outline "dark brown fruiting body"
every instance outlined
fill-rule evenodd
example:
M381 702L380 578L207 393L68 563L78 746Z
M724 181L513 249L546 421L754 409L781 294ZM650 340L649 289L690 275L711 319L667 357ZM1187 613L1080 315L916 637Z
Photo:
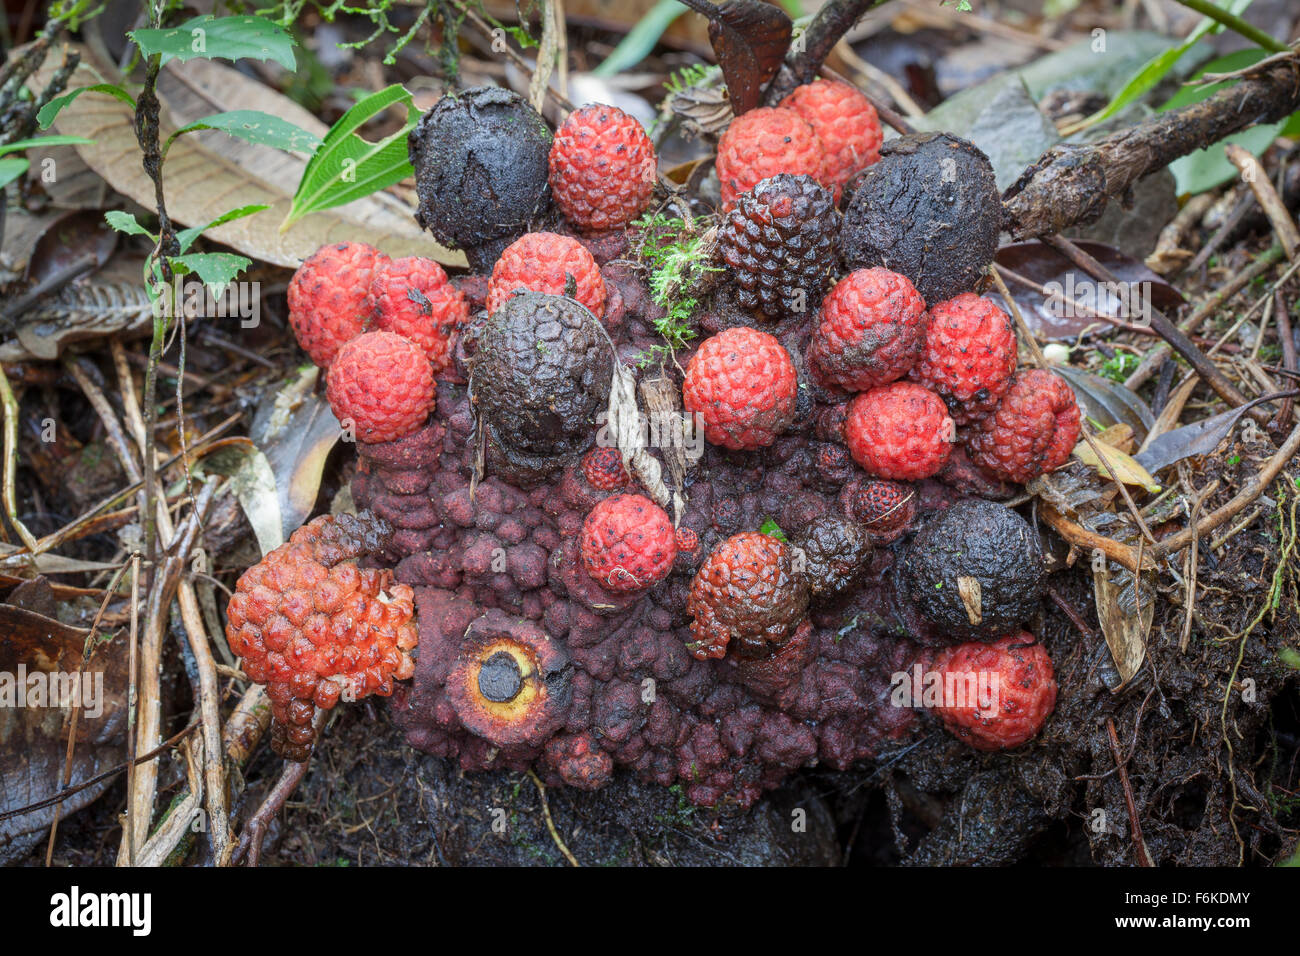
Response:
M853 194L845 213L839 248L849 269L880 266L907 276L927 303L936 303L972 289L996 253L1001 221L1001 203L990 161L974 144L946 133L930 132L902 136L883 145L880 161L867 168L852 184Z
M549 459L559 464L586 449L594 436L595 415L606 406L613 363L607 342L591 312L569 298L528 292L511 297L476 333L470 365L472 399L479 415L484 419L505 458L545 470Z
M796 542L797 552L802 554L804 576L808 582L812 600L816 602L827 602L843 595L861 583L869 567L872 550L871 538L858 523L838 516L828 515L814 520Z
M902 601L912 605L945 643L963 639L992 640L1020 627L1036 610L1043 594L1044 559L1038 535L1023 517L1001 504L981 499L964 499L929 521L909 544L901 566Z
M736 301L746 309L771 318L780 318L789 313L808 313L816 307L835 259L835 239L841 220L831 192L807 175L779 174L759 182L754 189L739 196L718 233L719 253L736 286Z
M544 212L550 200L548 157L553 136L544 119L519 95L502 88L478 87L447 94L426 114L408 137L408 153L415 171L419 204L416 221L449 247L464 250L476 272L489 272L503 248L528 231L529 220Z

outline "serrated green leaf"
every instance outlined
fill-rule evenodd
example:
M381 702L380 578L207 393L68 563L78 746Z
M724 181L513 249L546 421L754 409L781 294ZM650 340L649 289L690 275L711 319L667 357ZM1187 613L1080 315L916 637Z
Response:
M214 298L220 298L224 293L226 286L251 264L251 260L242 256L228 253L193 253L168 258L175 272L192 272L200 278Z
M15 151L32 148L68 145L93 145L94 140L73 136L49 136L20 140L0 146L0 156Z
M291 72L297 68L293 50L294 40L286 30L271 20L254 16L233 16L219 18L209 14L192 19L178 27L166 29L141 29L127 33L146 57L161 54L163 63L174 58L183 62L191 59L202 58L273 60Z
M17 179L25 173L29 167L29 161L24 158L9 158L0 160L0 190ZM1 202L4 197L0 197Z
M291 151L312 154L320 147L322 141L316 135L274 115L254 110L239 110L215 114L202 118L177 131L170 136L164 149L164 154L174 140L183 135L202 130L218 130L251 143Z
M308 164L293 200L290 211L281 227L281 232L307 214L347 203L366 196L402 180L413 173L408 157L407 135L419 118L410 95L401 85L394 85L367 97L347 111L333 126ZM399 102L407 107L408 121L401 129L377 143L368 142L355 132L374 116Z
M1222 26L1209 17L1203 17L1196 27L1180 45L1158 54L1143 65L1116 95L1106 107L1088 118L1089 125L1105 121L1153 89L1172 69L1179 59L1203 37L1209 34L1221 32ZM1252 0L1227 0L1227 2L1215 4L1234 14L1240 14L1251 5Z
M105 219L111 227L117 231L130 235L144 236L153 239L157 239L146 228L139 224L134 215L120 210L113 210L105 213Z
M181 254L185 253L199 236L208 230L238 219L247 217L270 207L261 203L237 208L226 213L201 227L194 227L180 231L176 234Z
M94 84L78 88L51 100L37 114L38 124L41 129L48 129L61 110L86 92L95 92L109 95L127 104L134 110L136 106L134 98L122 88L113 84Z

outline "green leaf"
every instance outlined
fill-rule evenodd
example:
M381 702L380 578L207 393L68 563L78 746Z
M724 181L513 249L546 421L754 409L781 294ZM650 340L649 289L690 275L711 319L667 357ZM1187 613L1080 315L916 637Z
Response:
M113 84L94 84L78 88L51 100L37 113L38 123L41 129L47 129L59 113L64 108L84 93L91 92L107 94L127 104L134 110L136 106L135 99L121 87Z
M24 158L0 159L0 189L2 189L25 173L29 167L29 161ZM4 197L0 197L1 202Z
M1281 122L1249 128L1176 160L1168 166L1176 180L1176 187L1178 195L1190 195L1204 192L1236 178L1241 174L1225 156L1224 145L1234 143L1258 156L1264 152L1282 128ZM1228 73L1245 68L1270 55L1268 51L1256 48L1235 52L1210 62L1195 74L1195 79L1205 74ZM1161 107L1160 112L1180 108L1203 100L1229 85L1231 80L1198 86L1193 83L1182 88Z
M1142 66L1105 108L1089 117L1087 121L1089 125L1101 122L1113 116L1124 108L1150 91L1167 75L1181 57L1207 34L1222 32L1223 27L1211 18L1205 16L1181 44L1157 55ZM1217 5L1234 14L1240 14L1251 4L1252 0L1228 0Z
M249 216L270 207L261 203L237 208L226 213L214 220L201 227L195 227L179 231L176 235L181 253L185 253L197 238L209 229L215 228L228 222Z
M224 293L226 286L251 264L251 260L242 256L228 253L192 253L187 255L169 257L169 262L177 273L191 272L197 275L204 283L214 298L218 298Z
M1284 125L1279 132L1279 136L1294 139L1300 138L1300 111L1297 111L1284 121Z
M189 133L202 130L218 130L251 143L291 151L313 154L320 146L322 141L318 137L296 125L271 114L254 110L238 110L215 114L200 119L173 133L168 139L164 149L164 155L175 139Z
M306 214L354 201L400 181L413 173L407 151L407 135L418 120L418 113L408 92L399 85L394 85L367 97L347 111L333 126L305 169L287 217L280 227L282 232ZM400 129L377 143L369 143L355 132L372 118L398 102L407 107L407 123Z
M683 14L688 12L688 8L678 0L660 0L632 28L617 45L608 57L591 72L597 76L612 76L627 70L643 60L652 52L662 35L673 22Z
M111 227L117 231L130 235L144 236L156 240L156 237L141 225L132 214L118 210L114 210L105 213L105 219Z
M1160 112L1166 111L1187 106L1205 99L1224 88L1234 81L1228 80L1205 84L1197 84L1198 80L1207 74L1231 73L1246 68L1271 55L1268 51L1258 48L1237 51L1213 60L1198 70L1189 81L1165 103L1158 108Z
M200 58L273 60L292 73L296 68L292 36L282 27L270 20L254 16L234 16L218 18L210 14L195 18L176 28L164 29L141 29L127 33L146 57L161 54L164 63L173 58L183 61Z
M786 536L775 520L769 517L764 520L759 529L762 534L773 537L783 542L787 540Z
M19 150L33 148L67 145L91 145L96 141L82 137L72 136L50 136L19 140L0 147L0 155Z

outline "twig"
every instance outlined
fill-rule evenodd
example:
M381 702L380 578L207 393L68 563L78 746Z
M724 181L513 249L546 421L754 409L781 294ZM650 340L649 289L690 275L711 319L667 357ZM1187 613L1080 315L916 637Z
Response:
M1235 408L1248 403L1247 399L1213 362L1161 311L1148 303L1151 327L1176 351L1188 362L1226 403ZM1060 252L1094 278L1121 286L1126 284L1088 253L1071 241L1058 235L1044 236L1042 241ZM1257 408L1248 413L1262 423L1269 417L1266 411Z
M1053 587L1049 585L1047 589L1049 597L1074 625L1081 635L1090 642L1096 643L1097 638L1096 632L1084 622L1076 609Z
M576 868L582 866L567 846L559 834L551 815L545 786L533 770L529 769L527 775L537 788L540 798L545 824L553 841L571 866Z
M991 267L1008 279L1024 287L1034 290L1050 302L1054 300L1069 308L1075 314L1095 319L1121 329L1139 334L1156 335L1154 331L1144 326L1135 325L1101 312L1063 294L1051 291L1047 287L1004 266L995 263Z
M0 822L62 803L79 792L111 778L125 771L129 771L131 764L126 761L112 768L80 782L74 786L61 790L50 796L15 809L0 812ZM164 741L152 751L134 758L136 764L151 760L164 752L198 728L199 724L195 722Z
M104 597L92 622L77 669L77 687L80 685L85 666L97 646L96 638L102 618L122 579L139 555L134 553L131 559L122 565L114 575L104 593ZM82 706L82 695L75 695L69 723L68 738L63 767L60 774L60 791L70 786L77 730ZM48 839L45 861L45 867L51 867L62 806L56 803Z
M230 768L241 768L246 765L255 747L271 724L270 702L263 685L252 685L226 721L222 737L224 757ZM192 790L186 789L173 805L171 812L146 843L137 859L141 867L160 866L173 852L183 839L192 834L191 824L200 803ZM217 866L228 866L234 851L234 843L228 843L224 855L212 861ZM244 788L242 774L233 774L230 782L231 796Z
M305 777L309 766L309 761L292 761L286 760L280 777L257 810L245 826L233 857L234 861L242 860L250 867L258 867L263 843L270 823ZM318 717L328 711L318 711Z
M1144 867L1151 867L1155 865L1150 856L1143 837L1135 801L1120 749L1113 718L1107 717L1108 740L1113 757L1116 763L1131 825L1131 835L1137 854L1139 864Z
M1154 251L1144 260L1146 265L1157 273L1172 274L1182 269L1192 253L1183 249L1183 243L1213 205L1216 197L1211 193L1201 193L1188 200L1169 223L1160 231Z
M1091 434L1089 425L1083 421L1081 433L1089 447L1118 489L1145 539L1153 544L1155 540L1130 495L1125 484L1120 478L1109 456L1103 454ZM1049 366L1037 342L995 265L990 264L989 272L999 292L1007 303L1021 337L1025 340L1037 367L1043 370ZM1141 566L1141 551L1135 565Z
M220 713L220 695L215 665L193 582L188 576L183 576L179 584L177 597L184 630L199 676L199 706L203 731L203 750L206 800L210 826L209 830L214 858L221 859L226 855L230 836L225 794L225 771L222 756ZM194 506L198 514L203 514L214 495L215 485L209 480L200 492ZM189 554L178 555L182 562L189 563Z
M1195 334L1203 322L1222 305L1281 260L1284 254L1280 245L1275 245L1260 255L1245 269L1237 273L1200 304L1178 327L1187 334ZM1166 342L1159 346L1146 356L1135 371L1123 382L1127 387L1135 390L1145 383L1172 351Z
M1197 575L1199 564L1199 535L1194 533L1184 570L1184 577L1186 582L1185 609L1184 621L1179 643L1179 651L1185 653L1189 643L1192 627L1196 596ZM1193 529L1198 524L1201 507L1205 493L1194 496L1189 516Z
M1088 530L1055 510L1044 502L1040 502L1038 513L1046 523L1059 533L1070 545L1090 552L1101 551L1108 560L1118 563L1133 573L1138 573L1138 563L1134 550L1126 545Z
M123 428L106 397L82 366L82 360L67 356L64 361L64 367L77 383L103 425L108 443L113 450L124 473L133 484L138 483L143 487L143 477ZM139 497L138 507L144 509L146 502L142 493Z
M146 607L145 627L140 653L140 702L137 734L139 747L149 747L159 737L161 722L161 694L162 644L167 618L166 610L174 598L182 569L191 550L204 517L204 511L211 503L212 485L207 485L201 497L202 507L190 513L185 524L177 533L159 567L153 569ZM131 811L145 828L134 832L134 852L138 852L147 837L156 799L158 770L157 762L148 762L140 767L130 788Z
M1297 371L1297 354L1290 317L1289 307L1280 289L1274 290L1274 313L1277 324L1277 334L1283 354L1283 367L1285 371L1293 373ZM1282 401L1277 415L1270 423L1269 430L1280 430L1292 417L1294 398L1288 397Z
M100 514L107 509L115 507L139 491L143 485L143 480L130 485L98 503L66 526L36 542L37 548L32 554L44 553L76 537L84 527L90 523L110 516ZM190 451L196 457L228 443L231 439L220 439L221 435L243 418L243 414L233 414L204 434ZM29 552L21 551L7 555L0 562L0 567L12 566L15 560L27 557ZM179 452L160 464L160 470L165 470L181 459Z
M1052 52L1064 49L1067 44L1063 41L1024 30L998 20L982 16L974 12L959 12L955 7L950 9L943 6L917 2L913 0L904 0L902 5L914 16L931 26L941 29L964 29L1005 39L1017 44L1029 46Z
M1235 143L1227 143L1225 149L1228 159L1240 172L1266 214L1288 259L1294 260L1300 243L1300 236L1295 223L1256 157L1251 153Z
M1199 271L1243 222L1256 205L1256 201L1250 190L1243 185L1232 192L1236 198L1214 233L1187 265L1187 271L1194 273Z
M883 88L897 105L911 118L921 118L925 116L925 111L910 95L906 89L891 75L861 58L846 40L841 39L834 49L836 56L852 69ZM879 103L873 103L879 113ZM908 129L899 132L912 132ZM830 72L824 68L822 72Z
M1227 503L1201 520L1196 526L1186 529L1161 540L1154 549L1154 557L1161 559L1177 552L1191 543L1195 535L1206 535L1239 513L1260 496L1278 475L1286 464L1300 449L1300 424L1291 431L1286 441L1247 486Z
M16 490L17 450L17 423L19 415L19 407L4 369L0 364L0 401L3 405L4 417L4 452L2 496L7 517L21 540L29 550L35 551L36 540L18 516Z
M792 50L787 57L787 64L798 84L807 83L813 80L832 50L840 40L870 9L881 4L886 0L827 0L820 8L802 35L802 49L798 51Z
M134 865L135 830L137 826L135 808L130 796L134 791L136 772L136 750L138 650L139 567L140 557L137 551L131 558L131 614L128 674L127 781L128 798L122 847L127 865ZM149 821L145 821L146 829Z
M459 0L452 0L455 6L465 15L466 19L488 39L493 41L496 37L493 27L484 20L472 6ZM507 44L501 44L501 51L525 73L532 74L534 67L526 59ZM548 85L545 88L555 102L565 110L571 112L576 109L575 105L566 97Z
M535 68L529 84L529 99L533 107L538 113L542 112L558 52L556 7L562 0L544 0L542 7L542 34L539 44Z
M1090 144L1063 143L1051 148L1004 193L1006 227L1016 240L1061 233L1077 223L1095 221L1111 199L1123 197L1138 180L1177 159L1252 125L1280 120L1300 107L1300 90L1294 57L1289 57L1263 72L1252 76L1197 103L1163 113Z

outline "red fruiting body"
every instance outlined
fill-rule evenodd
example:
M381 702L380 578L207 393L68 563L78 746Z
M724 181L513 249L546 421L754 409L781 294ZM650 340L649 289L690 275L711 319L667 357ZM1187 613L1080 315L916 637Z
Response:
M1044 648L1027 631L1005 636L991 643L971 642L939 650L933 660L933 670L942 677L943 702L935 709L948 730L976 750L993 751L1019 746L1039 733L1055 706L1057 689L1051 660Z
M584 521L581 536L581 553L584 566L590 576L604 588L611 591L626 592L643 590L663 580L671 570L677 551L674 528L666 513L655 503L641 495L623 494L604 499L595 506Z
M699 544L699 539L696 532L688 528L678 528L675 533L675 542L679 553L689 554L695 551Z
M849 516L869 531L878 542L887 543L896 540L911 526L917 513L916 492L911 486L897 482L883 479L869 479L846 486L841 499Z
M833 190L837 203L844 186L852 176L879 159L883 133L876 109L860 91L841 81L818 79L811 83L799 86L780 103L780 107L791 109L807 121L823 144L824 152L824 184Z
M731 647L741 656L753 659L767 657L790 638L805 617L809 598L807 582L793 571L790 548L780 539L758 532L744 532L728 538L711 553L692 581L687 610L692 617L690 653L699 660L721 659Z
M906 375L921 356L926 334L925 303L908 278L878 267L857 270L840 280L823 301L820 323L810 341L808 356L823 380L853 391L862 391L892 382Z
M929 309L925 346L920 360L912 370L911 378L934 391L944 399L955 422L961 426L984 416L994 409L1006 392L1017 363L1016 340L1009 317L994 302L972 293L963 294L933 306Z
M362 334L343 346L329 370L327 381L327 398L336 417L346 428L351 421L356 439L364 443L388 442L407 436L422 426L435 405L435 388L432 368L423 350L413 342L395 333L377 331Z
M390 695L395 681L411 677L415 665L409 653L417 644L412 587L394 583L390 569L359 569L353 559L375 550L392 529L369 513L320 517L294 532L287 544L278 547L240 577L228 606L226 636L232 652L242 658L243 671L253 682L267 684L275 726L273 737L278 753L300 761L309 755L314 736L312 721L317 708L331 709L341 696L354 700L371 694Z
M380 262L374 270L367 302L377 328L404 336L423 348L436 376L450 365L456 331L469 317L468 305L462 293L448 281L446 273L438 263L421 257L406 257Z
M547 232L525 234L505 249L493 267L487 299L487 311L494 314L519 288L554 295L567 295L570 276L576 288L570 295L599 318L604 314L607 293L604 280L591 253L575 238Z
M366 243L344 242L322 247L304 261L292 277L287 292L290 322L299 343L315 364L327 369L343 344L370 328L372 313L368 298L374 270L388 258Z
M550 183L555 201L568 220L583 229L600 231L622 227L638 216L650 202L657 176L657 161L653 145L639 122L621 110L608 105L589 105L572 112L557 132L549 155Z
M965 435L965 445L971 461L990 474L1005 481L1025 483L1065 463L1080 437L1080 412L1072 389L1061 377L1047 370L1032 369L1016 372L1006 393L994 412L972 425Z
M724 209L729 209L737 196L751 189L760 181L780 173L804 174L823 181L823 146L810 125L794 111L774 108L758 108L745 113L733 120L719 141L716 166Z
M683 387L684 410L702 415L707 440L714 444L737 450L752 450L769 446L793 419L797 390L796 370L788 353L774 336L747 327L737 326L706 339L687 365Z
M583 456L582 467L583 476L592 487L604 491L613 490L623 487L629 483L630 477L624 465L622 454L616 447L596 447Z
M913 383L897 382L859 394L850 404L845 427L846 443L855 460L872 475L899 481L913 481L928 477L940 470L949 457L955 436L955 427L941 399L931 391Z

